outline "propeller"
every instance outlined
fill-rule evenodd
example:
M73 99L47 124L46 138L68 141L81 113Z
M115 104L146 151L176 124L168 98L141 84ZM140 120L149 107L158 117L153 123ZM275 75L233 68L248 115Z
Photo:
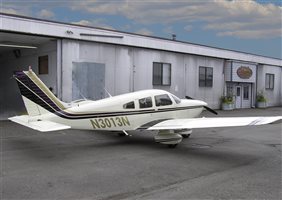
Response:
M218 115L218 113L214 110L210 108L207 106L203 106L205 109L212 113L216 115ZM187 99L195 100L194 99L194 98L187 96L184 97Z

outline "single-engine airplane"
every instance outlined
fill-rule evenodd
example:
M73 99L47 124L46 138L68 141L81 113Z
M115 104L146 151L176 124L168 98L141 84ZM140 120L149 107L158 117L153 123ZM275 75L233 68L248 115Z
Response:
M156 142L169 145L170 147L174 147L181 142L183 138L190 136L192 129L199 128L224 127L262 125L272 123L282 119L282 116L266 117L254 117L204 118L197 118L205 108L216 115L217 113L206 105L208 104L199 100L194 100L188 97L185 99L180 99L174 95L166 91L153 89L134 92L111 97L95 101L91 100L77 100L70 103L66 103L59 100L37 76L30 68L28 71L18 71L13 74L18 84L28 115L15 116L8 119L12 121L33 129L44 132L68 129L98 130L107 131L118 131L125 135L129 135L128 132L138 130L147 130L156 133L154 137Z

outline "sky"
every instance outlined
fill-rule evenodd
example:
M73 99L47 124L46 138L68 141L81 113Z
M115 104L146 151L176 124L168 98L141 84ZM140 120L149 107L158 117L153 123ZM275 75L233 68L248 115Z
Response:
M176 34L176 40L239 51L282 59L282 0L185 0L79 0L7 0L0 0L0 12L27 16L42 19L84 25L134 33L165 38L172 38L172 34Z

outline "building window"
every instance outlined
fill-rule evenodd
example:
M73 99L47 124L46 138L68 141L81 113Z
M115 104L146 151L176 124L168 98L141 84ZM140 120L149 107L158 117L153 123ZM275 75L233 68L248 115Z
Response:
M241 95L241 87L237 87L236 94L237 97L240 97Z
M38 73L41 74L48 74L48 55L44 55L46 56L39 56L38 59Z
M171 84L171 64L165 63L160 63L154 62L153 65L153 85L159 85L170 86Z
M265 89L269 89L273 90L274 88L274 74L272 74L266 73L265 82Z
M243 91L243 99L245 100L249 100L249 86L244 86Z
M227 96L233 97L234 96L233 93L233 85L227 85Z
M204 67L200 66L199 69L199 86L202 87L212 87L213 85L213 68L209 67Z

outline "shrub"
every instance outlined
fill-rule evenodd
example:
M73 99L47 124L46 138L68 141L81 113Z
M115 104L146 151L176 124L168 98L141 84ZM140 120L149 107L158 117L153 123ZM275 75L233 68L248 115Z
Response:
M267 101L262 91L258 93L256 97L256 101L259 102L266 102Z
M233 104L234 102L233 101L233 97L231 96L222 96L221 98L221 102L227 104Z

